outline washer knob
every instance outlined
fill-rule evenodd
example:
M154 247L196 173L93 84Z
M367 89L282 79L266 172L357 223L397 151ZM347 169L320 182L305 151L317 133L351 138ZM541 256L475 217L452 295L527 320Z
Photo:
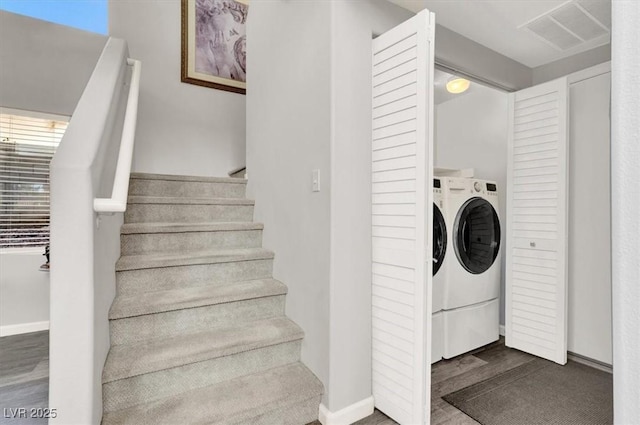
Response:
M476 192L480 192L482 190L482 186L480 182L475 182L474 184L474 188Z

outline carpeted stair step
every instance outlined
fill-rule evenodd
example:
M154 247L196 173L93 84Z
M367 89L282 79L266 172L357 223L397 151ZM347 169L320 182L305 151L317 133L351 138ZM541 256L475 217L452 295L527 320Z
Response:
M286 288L281 284L280 288L265 288L251 292L247 290L239 291L232 296L215 298L211 296L204 306L165 311L157 313L126 317L110 320L109 332L112 345L128 344L150 339L165 338L204 331L242 323L253 322L257 320L268 319L284 315ZM149 306L153 308L162 306Z
M232 425L297 425L302 424L317 423L317 419L319 415L319 406L323 395L319 395L301 402L294 402L290 404L279 404L277 408L259 414L248 419L238 421L234 421Z
M109 313L109 319L113 320L189 308L240 301L247 299L264 297L269 296L284 295L288 292L286 285L274 279L261 279L231 283L224 285L209 285L205 286L161 291L153 291L132 295L118 295L114 300Z
M276 317L284 314L284 306L287 289L285 285L272 279L243 282L221 286L212 286L198 287L181 290L159 291L129 296L117 296L110 312L110 338L113 345L125 344L150 339L180 335L189 332L198 332L235 323L244 323L255 320Z
M323 391L323 386L315 376L301 363L297 362L291 364L244 376L162 399L107 413L103 417L102 425L131 424L141 425L150 424L303 424L317 420L318 408Z
M209 177L138 173L131 173L129 192L130 195L183 197L239 198L243 198L245 195L246 183L246 179L232 178Z
M253 215L254 201L245 199L227 198L181 197L144 196L129 196L127 209L124 215L124 223L162 222L183 223L211 222L252 221Z
M262 248L242 248L240 249L219 249L173 253L161 253L121 256L116 263L116 271L124 271L142 269L150 269L162 267L168 267L203 264L235 262L258 258L263 259L274 257L273 252Z
M261 247L263 225L259 223L247 222L215 222L211 223L136 223L124 224L121 229L121 255L127 255L172 252L196 251L215 248L238 248Z
M304 335L302 330L285 316L265 320L232 325L227 327L169 338L144 341L138 343L113 346L107 359L103 373L103 398L105 411L117 410L194 389L298 361L300 356L300 342Z
M290 341L258 348L212 359L109 382L103 384L103 407L106 412L123 409L144 403L179 394L186 391L211 385L241 376L300 361L301 339L295 339Z
M227 326L203 331L196 333L183 334L170 338L160 338L142 341L130 344L115 344L110 351L103 372L103 383L115 381L172 368L230 355L259 348L291 341L303 338L303 331L293 322L284 316L280 316L262 320L231 324Z
M208 285L225 284L229 282L271 278L274 253L261 248L244 248L239 249L189 252L168 254L164 253L141 255L122 256L116 263L116 275L117 293L121 295Z

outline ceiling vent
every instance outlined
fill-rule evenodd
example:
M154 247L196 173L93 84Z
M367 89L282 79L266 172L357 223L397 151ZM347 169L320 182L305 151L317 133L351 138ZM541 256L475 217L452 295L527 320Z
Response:
M557 49L563 51L573 48L596 39L610 33L611 23L611 2L607 0L572 0L524 24L519 28L526 28L541 39Z

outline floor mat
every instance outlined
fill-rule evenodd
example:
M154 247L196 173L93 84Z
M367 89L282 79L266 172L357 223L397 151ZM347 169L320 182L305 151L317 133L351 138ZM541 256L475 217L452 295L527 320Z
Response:
M613 423L613 390L611 374L571 361L563 366L539 358L497 376L441 397L446 401L477 421L484 425L601 425Z

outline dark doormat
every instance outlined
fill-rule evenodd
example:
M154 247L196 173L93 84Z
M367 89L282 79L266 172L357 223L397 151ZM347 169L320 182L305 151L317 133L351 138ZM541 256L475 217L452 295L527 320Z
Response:
M613 423L613 390L611 374L571 361L564 366L540 359L536 359L499 375L442 397L446 401L477 421L484 425L596 425Z

